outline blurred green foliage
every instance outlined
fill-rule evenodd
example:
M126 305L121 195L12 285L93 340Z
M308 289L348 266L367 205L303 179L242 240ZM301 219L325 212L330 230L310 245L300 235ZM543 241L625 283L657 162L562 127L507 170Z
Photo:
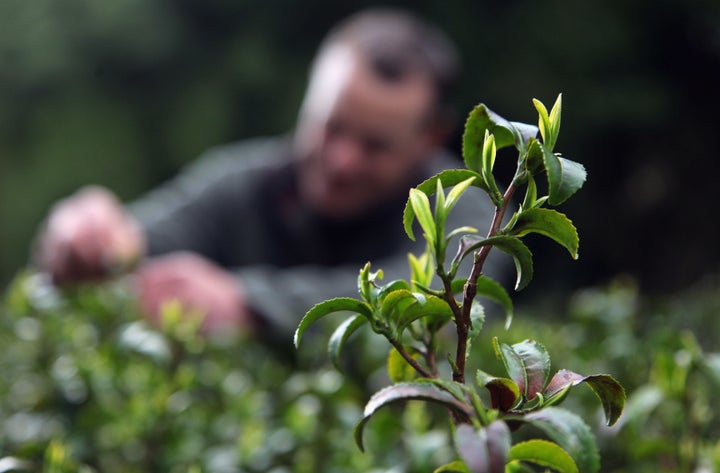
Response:
M107 185L127 201L172 175L184 164L212 145L256 135L284 133L292 127L313 52L328 28L345 15L377 2L319 0L311 4L286 1L186 0L6 0L0 3L0 285L25 264L33 235L52 202L89 182ZM577 5L555 0L546 2L461 0L453 2L394 0L386 4L408 8L438 23L458 44L467 67L456 100L460 113L479 102L490 102L509 115L528 122L527 96L548 100L561 90L572 105L564 118L562 147L570 158L581 155L591 177L589 187L568 208L584 235L581 265L570 265L552 248L536 245L542 271L568 274L557 286L576 287L604 280L623 270L637 276L643 288L658 292L685 286L719 265L720 247L705 244L706 235L716 229L705 217L714 198L712 186L699 185L698 171L710 176L719 170L713 138L720 90L720 5L716 0L611 1ZM658 256L671 247L676 257L671 265Z
M0 394L0 457L11 456L28 467L1 471L39 471L50 462L48 450L57 449L68 462L86 467L99 472L186 472L190 470L220 472L332 472L381 471L396 467L406 471L425 471L451 454L441 433L430 430L433 416L413 407L407 419L414 436L404 438L413 448L399 449L396 409L379 418L369 430L369 443L377 448L376 454L361 454L350 435L366 394L362 383L346 382L333 368L314 365L312 349L298 366L281 351L275 351L249 338L206 338L197 334L199 320L168 306L162 331L155 329L138 316L126 280L99 287L78 287L60 294L39 275L18 276L7 296L0 318L1 369Z
M523 307L507 337L535 336L551 349L553 359L582 372L611 372L625 387L628 397L623 414L617 425L603 428L601 412L594 414L603 463L601 471L614 473L637 472L720 472L720 414L715 407L720 401L720 321L717 316L720 310L720 279L711 276L681 294L670 297L641 297L636 281L620 276L607 286L583 288L574 294L564 310L558 312L559 303L546 299L543 304ZM594 416L588 409L592 396L587 389L588 399L582 400L588 418Z
M387 382L385 362L387 350L361 331L346 349L346 378L327 364L320 333L307 332L301 359L287 358L292 352L275 351L249 337L208 339L197 335L198 321L169 306L162 331L148 325L136 312L127 281L57 292L37 274L23 274L14 281L0 310L0 419L0 463L10 471L126 472L157 471L180 472L376 472L425 473L453 459L444 411L418 402L379 411L365 429L366 453L358 451L351 434L369 394ZM628 390L628 403L619 424L606 429L597 401L590 389L577 389L566 403L598 432L604 473L638 472L717 471L720 466L720 417L715 407L720 401L720 321L712 317L720 308L720 280L710 280L686 293L686 303L640 297L632 280L617 279L612 285L579 290L564 310L558 303L517 307L518 316L509 331L503 330L504 318L491 316L471 359L483 359L483 369L499 376L503 368L492 352L490 339L497 335L502 343L533 336L543 340L557 366L568 366L581 372L611 372ZM59 463L50 470L52 457Z

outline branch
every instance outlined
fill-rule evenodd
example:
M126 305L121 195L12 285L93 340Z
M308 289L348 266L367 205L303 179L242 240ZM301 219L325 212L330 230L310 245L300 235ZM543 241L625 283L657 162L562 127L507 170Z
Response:
M425 351L424 356L427 365L431 373L436 377L438 376L437 366L436 362L434 346L434 335L431 333L428 338L424 339Z
M459 324L462 319L462 313L460 308L457 303L451 286L451 281L447 277L445 273L438 273L443 283L444 287L444 297L446 301L450 307L453 313L456 324L460 325Z
M472 269L471 274L466 283L463 293L462 311L459 324L457 325L458 343L456 354L456 360L457 372L453 372L453 380L462 383L465 381L465 365L468 333L471 322L470 315L472 303L477 294L477 281L482 273L483 267L492 246L487 245L482 247L476 256ZM508 206L513 195L517 188L514 184L511 184L503 195L503 201L501 206L496 209L487 237L489 238L496 235L499 230Z
M388 338L388 340L392 345L398 352L422 377L429 378L433 378L438 377L427 370L415 359L410 355L402 344L397 339L393 338Z

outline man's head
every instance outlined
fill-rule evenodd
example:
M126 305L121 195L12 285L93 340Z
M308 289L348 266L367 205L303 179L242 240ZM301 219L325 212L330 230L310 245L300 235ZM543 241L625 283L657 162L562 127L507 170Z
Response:
M445 101L457 75L458 64L456 52L445 36L435 29L406 14L388 10L372 10L352 17L332 31L321 47L313 68L308 89L300 113L295 144L301 163L299 167L299 183L301 195L307 204L320 213L335 218L350 217L364 212L380 204L389 197L404 192L445 137L449 128Z

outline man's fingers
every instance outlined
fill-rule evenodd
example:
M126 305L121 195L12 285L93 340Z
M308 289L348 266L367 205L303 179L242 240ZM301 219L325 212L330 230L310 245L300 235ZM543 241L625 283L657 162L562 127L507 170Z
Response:
M145 250L145 239L139 225L125 210L113 194L102 188L94 186L84 188L54 205L41 234L36 259L41 269L51 274L56 283L60 284L85 280L93 280L127 269L139 260Z
M189 253L173 253L146 262L138 270L136 276L137 290L141 306L153 322L159 322L163 305L171 301L178 301L185 311L200 311L204 316L202 329L206 332L218 332L226 330L235 330L249 319L245 314L246 310L244 306L240 289L232 275L202 257Z

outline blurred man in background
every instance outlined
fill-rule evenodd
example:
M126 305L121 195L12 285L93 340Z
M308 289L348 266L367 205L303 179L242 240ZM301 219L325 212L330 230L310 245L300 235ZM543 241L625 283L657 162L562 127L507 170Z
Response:
M264 327L264 333L290 334L306 310L323 299L355 293L357 272L367 260L391 278L407 275L406 253L423 251L423 247L409 241L402 230L402 213L409 188L442 169L461 165L441 149L452 127L447 98L457 78L459 66L456 50L439 30L403 12L374 10L356 14L332 30L318 51L293 135L285 137L255 140L213 149L179 177L125 209L107 189L88 187L54 206L38 239L36 258L40 268L50 273L57 284L101 279L130 267L134 261L142 260L135 277L141 306L155 319L164 301L179 300L186 308L205 312L204 328L209 331L224 331L244 326ZM489 222L492 210L490 206L461 206L453 213L451 224L480 226Z

